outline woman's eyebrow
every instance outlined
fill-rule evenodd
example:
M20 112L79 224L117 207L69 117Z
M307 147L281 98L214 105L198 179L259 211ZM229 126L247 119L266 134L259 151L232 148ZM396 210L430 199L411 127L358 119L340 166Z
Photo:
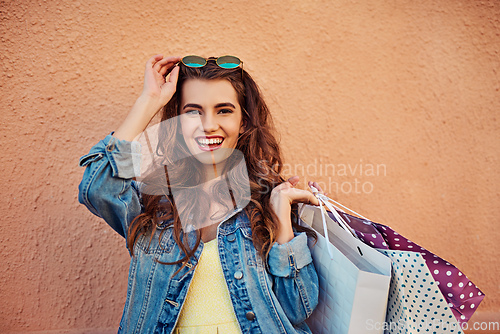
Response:
M224 102L226 103L219 103L215 105L215 108L230 107L234 109L236 109L237 108L233 104L229 102ZM187 108L203 109L202 108L202 106L198 104L195 104L189 103L185 105L184 104L183 110Z
M202 106L197 104L186 104L185 106L184 104L183 110L187 108L203 109L202 108Z
M231 103L229 102L225 102L227 103L220 103L215 106L215 108L228 107L233 107L231 108L235 109L237 108Z

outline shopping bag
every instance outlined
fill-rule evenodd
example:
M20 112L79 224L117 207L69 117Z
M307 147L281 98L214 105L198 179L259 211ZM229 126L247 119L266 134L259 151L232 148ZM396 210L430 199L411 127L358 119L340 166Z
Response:
M319 277L319 303L312 314L308 319L307 323L314 334L336 334L383 333L383 328L372 325L384 322L386 312L388 293L391 276L391 260L379 252L366 245L336 223L319 207L303 205L300 211L300 223L304 226L312 227L316 232L318 238L316 244L311 249L314 264Z
M339 203L332 200L323 198L335 207L328 213L332 219L341 219L362 241L391 258L393 262L393 267L386 323L387 333L404 333L439 332L461 333L461 323L468 321L484 297L482 291L475 285L456 267L431 252L400 235L389 227L369 220L361 215L354 212L358 217L345 213L342 209L352 211Z
M382 250L380 251L391 258L393 262L393 270L391 282L385 327L387 333L406 333L410 334L425 333L453 333L462 334L461 325L454 316L444 297L420 253L407 251Z

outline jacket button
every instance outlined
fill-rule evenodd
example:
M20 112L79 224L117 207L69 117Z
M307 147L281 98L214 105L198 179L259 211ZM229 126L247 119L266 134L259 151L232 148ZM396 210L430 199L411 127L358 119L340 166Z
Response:
M227 237L227 240L230 242L234 242L236 238L235 234L233 232L231 235L230 233Z
M251 321L255 319L255 316L254 312L250 311L249 310L246 314L246 318Z
M238 280L239 280L243 277L243 273L240 271L236 271L234 274L234 278Z

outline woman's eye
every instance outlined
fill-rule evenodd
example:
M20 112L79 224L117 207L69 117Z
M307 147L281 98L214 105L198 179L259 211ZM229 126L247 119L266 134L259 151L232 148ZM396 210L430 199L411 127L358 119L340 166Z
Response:
M185 112L186 114L193 115L198 115L202 113L198 110L189 110Z
M234 111L230 109L222 109L218 111L220 112L218 113L224 114L228 113L232 113Z

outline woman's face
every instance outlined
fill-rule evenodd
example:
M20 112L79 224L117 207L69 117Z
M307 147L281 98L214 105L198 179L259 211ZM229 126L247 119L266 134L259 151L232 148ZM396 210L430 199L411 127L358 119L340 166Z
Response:
M231 83L225 79L212 80L190 79L183 84L180 109L180 119L182 135L189 150L197 160L207 165L218 164L225 161L232 153L237 144L239 135L244 131L242 124L242 113L237 94Z

